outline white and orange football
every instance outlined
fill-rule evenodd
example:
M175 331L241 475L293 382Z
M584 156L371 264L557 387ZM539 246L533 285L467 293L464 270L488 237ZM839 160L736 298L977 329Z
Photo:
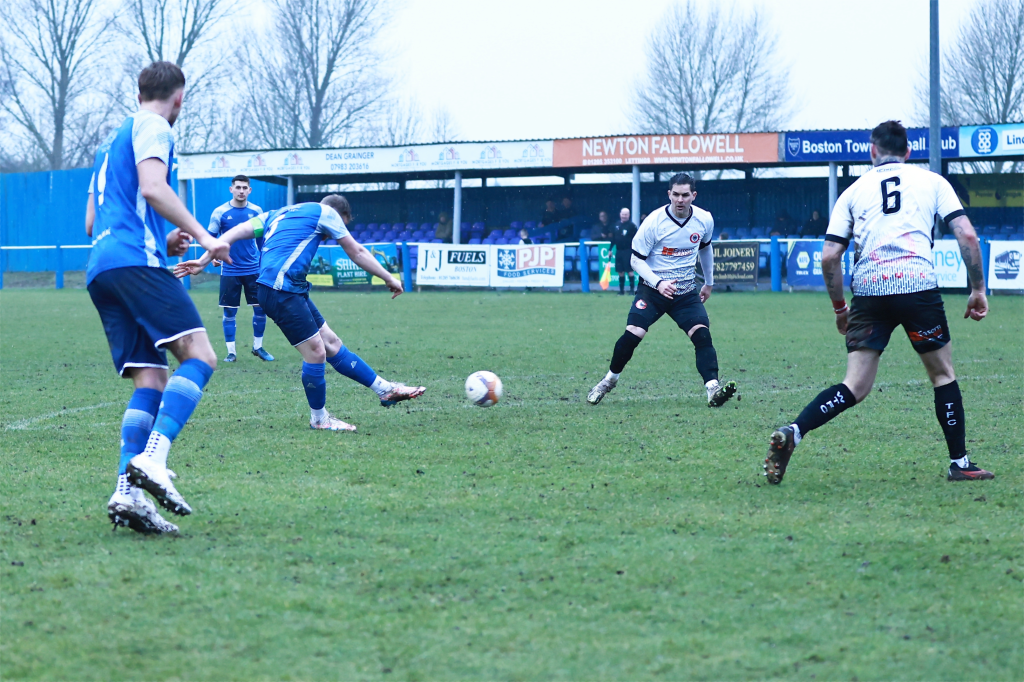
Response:
M476 371L466 379L465 387L467 398L477 406L488 407L498 403L503 393L502 381L493 373L489 371Z

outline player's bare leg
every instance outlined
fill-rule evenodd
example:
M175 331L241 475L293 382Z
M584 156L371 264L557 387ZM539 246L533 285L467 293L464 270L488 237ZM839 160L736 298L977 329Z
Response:
M876 350L863 349L848 353L847 371L843 383L835 385L823 391L808 404L792 424L778 428L771 434L768 452L764 465L765 475L770 484L781 483L795 448L808 432L825 424L842 412L860 402L869 395L877 373L880 355Z
M601 381L588 393L587 402L596 406L610 391L616 387L618 379L639 343L646 334L647 330L634 325L627 325L624 333L615 344L609 371Z
M939 349L919 355L934 387L936 416L943 431L947 444L950 460L947 480L951 481L992 479L995 475L970 462L966 449L965 415L961 393L956 379L952 361L951 342Z

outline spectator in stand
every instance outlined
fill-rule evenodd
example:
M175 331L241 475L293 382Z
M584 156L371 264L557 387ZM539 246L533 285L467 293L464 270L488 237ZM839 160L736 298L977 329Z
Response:
M643 223L647 218L649 214L647 213L641 213L640 222L641 226Z
M720 241L729 240L730 238L729 234L725 232L723 232L716 238Z
M438 224L435 230L434 238L441 239L443 243L452 243L453 239L453 225L449 216L446 212L441 212L438 216Z
M522 228L519 233L520 238L519 245L530 245L534 243L530 237L528 229Z
M783 234L790 234L793 232L794 222L792 218L784 208L777 212L777 213L774 225L774 229Z
M800 236L809 237L813 237L826 234L828 226L828 221L821 216L818 210L814 210L812 214L811 218L803 225L799 232Z
M612 243L616 251L616 261L615 265L619 283L619 296L624 295L624 286L626 275L628 274L630 289L630 295L634 295L635 285L631 262L633 240L637 233L637 227L630 219L631 215L629 208L622 208L619 215L620 221L613 227Z
M574 226L570 221L576 214L572 207L572 199L568 196L564 196L561 201L561 207L557 210L556 215L557 221L560 223L558 233L555 237L555 241L559 242L564 241L572 241L575 239Z
M614 229L609 220L607 212L603 210L599 212L598 221L591 229L591 239L605 241L609 241L613 238Z
M554 200L548 199L546 202L546 207L543 213L540 223L541 226L546 226L554 223L558 221L558 212Z
M576 213L572 206L572 197L566 196L561 199L561 207L557 212L557 220L567 220L575 217Z

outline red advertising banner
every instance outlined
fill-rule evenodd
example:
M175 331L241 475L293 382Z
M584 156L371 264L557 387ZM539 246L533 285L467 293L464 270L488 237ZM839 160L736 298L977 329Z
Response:
M652 135L554 140L553 167L610 166L660 164L772 163L779 161L779 133L735 133L729 134L672 135Z

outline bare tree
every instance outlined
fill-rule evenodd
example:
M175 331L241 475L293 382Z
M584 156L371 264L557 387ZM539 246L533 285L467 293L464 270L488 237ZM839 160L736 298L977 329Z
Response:
M687 0L685 4L676 4L668 10L647 43L647 72L637 84L628 114L634 126L648 132L683 134L777 130L789 117L788 68L779 60L776 39L772 33L768 16L761 8L746 15L738 13L735 7L725 10L714 4L705 11L700 11L693 0Z
M388 14L383 0L272 0L275 23L272 33L258 50L246 45L241 54L253 78L248 82L245 106L252 114L252 127L261 144L276 147L317 148L363 141L386 101L388 81L379 70L380 58L373 48L375 37L384 31ZM274 50L265 45L277 45Z
M431 122L431 127L430 142L448 142L457 140L460 136L460 132L457 124L447 107L441 106L434 110Z
M97 86L103 77L101 59L103 49L107 45L112 17L102 13L99 0L14 0L0 7L0 106L13 124L9 133L20 139L27 154L38 159L45 167L56 169L88 163L95 145L110 126L112 108L98 94Z

